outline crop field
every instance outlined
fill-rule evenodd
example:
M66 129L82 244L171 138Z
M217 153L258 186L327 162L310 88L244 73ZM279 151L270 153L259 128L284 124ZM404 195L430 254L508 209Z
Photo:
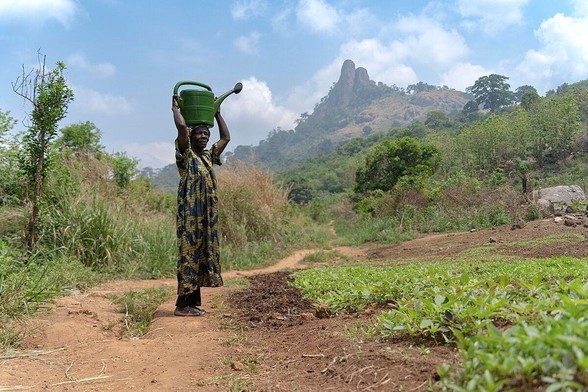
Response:
M426 264L390 267L380 266L355 266L315 268L296 272L294 284L304 295L333 313L362 310L368 307L383 309L377 317L374 332L386 340L415 339L436 345L456 345L461 355L462 367L441 365L438 370L440 386L451 390L486 391L509 390L533 390L538 387L544 388L548 391L584 389L588 384L588 285L586 278L588 271L586 260L568 257L500 262L469 262Z

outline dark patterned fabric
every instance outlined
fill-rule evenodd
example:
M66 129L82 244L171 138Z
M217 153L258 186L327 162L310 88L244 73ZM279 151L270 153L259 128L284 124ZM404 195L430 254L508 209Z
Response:
M180 308L191 307L195 308L201 306L201 292L199 287L191 293L186 295L178 295L176 302L176 307Z
M221 165L219 157L214 144L210 150L205 150L200 157L188 146L185 152L181 155L176 139L176 162L180 176L177 198L178 207L176 219L177 223L177 239L179 250L179 256L177 264L178 295L188 295L200 287L216 287L224 285L221 274L219 234L217 230L218 222L218 199L216 193L216 180L212 164Z

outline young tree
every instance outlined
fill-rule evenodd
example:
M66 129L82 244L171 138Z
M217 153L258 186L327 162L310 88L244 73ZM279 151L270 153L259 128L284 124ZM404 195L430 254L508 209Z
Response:
M113 177L119 187L123 188L127 187L136 176L139 172L138 165L138 160L133 158L128 157L125 152L116 152L108 157L111 162L113 167Z
M474 84L474 85L466 88L466 92L473 94L477 103L483 106L484 109L488 109L493 113L504 107L512 104L514 100L514 96L510 89L510 85L506 82L509 78L505 76L494 74L489 75L478 78Z
M458 128L456 122L449 115L442 111L435 110L427 113L427 117L424 124L428 127L434 130L439 132L456 133Z
M403 176L420 176L433 174L438 167L441 159L438 148L433 145L422 143L411 137L404 137L395 141L387 140L377 145L366 156L365 165L357 170L355 190L358 194L375 190L390 191Z
M10 115L10 112L4 112L0 109L0 149L4 148L3 147L4 140L5 136L4 135L10 131L12 129L16 122Z
M469 100L464 106L461 112L459 112L458 117L459 121L468 124L478 121L480 121L485 117L483 113L480 112L478 103L474 100Z
M63 128L60 131L62 135L55 141L57 145L70 149L76 152L84 152L94 154L101 152L104 147L100 144L101 132L90 120L82 123L73 124Z
M23 66L23 74L12 85L14 92L32 105L32 111L29 116L30 123L23 138L22 147L19 158L21 167L27 175L29 190L32 185L32 194L30 200L31 209L25 237L27 248L31 251L36 244L36 234L39 215L39 207L43 192L44 178L50 164L49 155L50 146L57 134L58 124L66 115L69 104L73 99L73 92L67 84L63 73L66 68L63 62L58 61L54 70L47 70L45 63L46 57L39 55L39 66L26 74Z
M569 94L554 94L539 101L531 114L531 118L533 134L533 143L530 151L539 168L544 168L546 165L553 164L568 157L573 150L574 141L576 135L581 129L579 110L578 106L573 96Z

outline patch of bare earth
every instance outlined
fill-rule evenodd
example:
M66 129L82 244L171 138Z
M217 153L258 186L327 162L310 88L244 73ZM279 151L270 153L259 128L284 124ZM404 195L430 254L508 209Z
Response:
M519 228L509 226L465 232L431 235L396 245L376 248L369 252L367 256L370 259L383 259L388 260L417 258L421 261L442 261L447 258L454 257L469 249L483 247L495 254L499 254L507 256L516 256L528 258L544 258L558 256L588 257L588 240L586 240L587 228L581 225L575 226L567 226L562 223L555 223L553 219L545 219L538 221L532 221Z
M65 391L223 391L227 390L308 391L338 390L349 391L425 391L435 380L438 363L455 361L455 350L449 346L404 341L383 342L363 331L378 313L379 309L370 309L359 314L332 315L319 311L289 284L290 275L283 271L303 267L301 261L311 251L299 251L270 268L253 271L232 271L224 274L226 281L239 277L251 279L251 285L243 289L230 285L215 289L203 289L203 307L208 311L204 317L184 318L173 316L174 299L160 305L148 334L139 339L122 338L115 327L122 316L110 300L109 294L160 286L175 288L175 279L111 282L84 293L76 293L57 299L50 311L38 314L26 322L27 335L20 350L4 354L0 359L0 390ZM398 245L363 250L342 248L336 250L359 262L367 260L441 261L473 248L484 247L495 253L525 257L543 257L559 255L587 257L588 249L584 227L570 227L545 220L526 224L522 229L503 228L424 237Z
M256 390L281 391L303 390L308 391L344 391L351 390L382 391L401 390L424 391L435 381L437 366L443 362L454 362L455 352L451 347L445 346L412 344L408 342L381 342L374 336L364 332L375 312L371 310L358 314L347 314L331 317L325 311L317 310L311 302L301 297L298 290L289 285L290 275L287 271L250 277L251 287L246 290L233 293L227 302L236 310L233 315L244 328L241 349L257 361L255 369L249 368L247 377Z

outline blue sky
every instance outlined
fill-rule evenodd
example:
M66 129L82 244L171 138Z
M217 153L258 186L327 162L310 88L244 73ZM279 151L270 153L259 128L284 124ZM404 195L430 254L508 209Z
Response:
M108 152L123 151L140 160L140 165L157 168L173 162L173 141L176 135L170 108L173 88L179 80L191 80L210 85L217 96L229 90L240 80L244 86L243 91L226 99L220 107L232 133L231 149L239 145L256 145L275 128L291 129L302 112L310 112L338 78L343 60L350 59L359 67L366 67L372 80L402 87L421 81L463 90L481 76L497 73L508 77L512 90L529 83L541 93L565 83L588 79L588 4L586 0L463 0L437 1L405 0L112 0L0 0L0 110L7 111L19 122L14 131L22 130L28 107L12 90L12 84L23 72L36 66L38 49L47 56L47 64L52 67L59 59L67 64L66 77L76 96L61 126L87 121L93 122L102 131L102 143Z

